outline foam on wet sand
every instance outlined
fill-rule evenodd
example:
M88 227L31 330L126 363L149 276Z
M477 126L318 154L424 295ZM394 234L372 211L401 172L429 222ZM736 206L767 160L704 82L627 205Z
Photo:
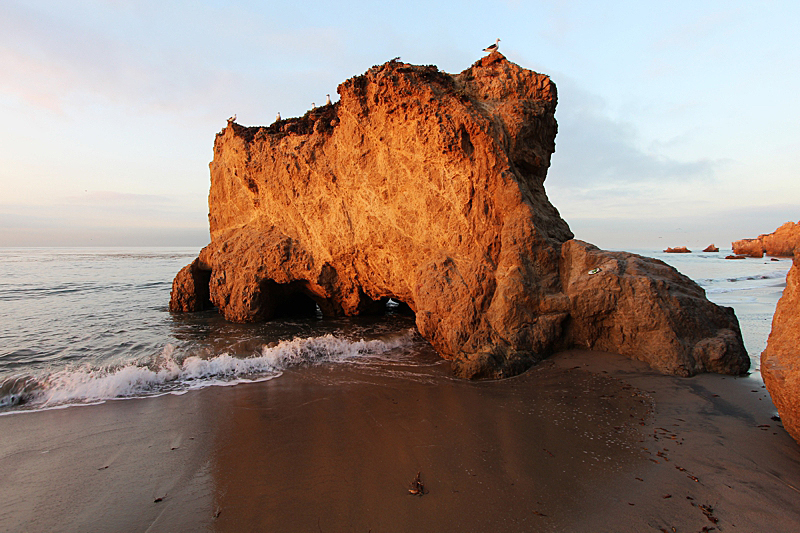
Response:
M595 352L567 351L515 378L496 382L466 382L450 378L446 364L432 359L430 365L330 365L287 369L281 379L156 397L0 417L0 529L11 531L250 530L353 531L602 531L700 531L704 526L728 529L790 531L800 520L797 498L800 485L800 454L795 443L771 417L773 406L756 379L706 375L688 379L654 374L643 364L624 358ZM419 498L407 492L418 471L427 493Z

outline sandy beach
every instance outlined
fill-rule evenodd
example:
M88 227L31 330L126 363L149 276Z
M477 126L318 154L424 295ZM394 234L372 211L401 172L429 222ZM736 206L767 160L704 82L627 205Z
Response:
M104 404L0 417L0 529L7 531L704 531L794 531L800 519L800 449L771 417L774 407L756 379L706 375L685 379L655 374L643 364L610 354L569 350L517 377L496 382L469 382L450 378L445 361L420 367L328 365L294 369L272 381L142 399L110 401ZM416 497L408 492L418 471L426 493Z

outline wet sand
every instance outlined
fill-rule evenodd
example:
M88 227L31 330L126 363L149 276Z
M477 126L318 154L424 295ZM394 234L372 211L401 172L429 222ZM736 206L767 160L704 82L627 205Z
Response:
M8 531L628 531L702 531L703 527L726 531L794 531L800 519L800 448L770 416L775 410L757 379L708 375L687 379L656 375L643 364L610 354L569 350L522 375L505 381L472 383L449 378L445 362L410 368L391 364L372 366L331 365L291 370L273 381L150 398L0 417L0 530ZM418 471L427 491L422 497L408 494Z

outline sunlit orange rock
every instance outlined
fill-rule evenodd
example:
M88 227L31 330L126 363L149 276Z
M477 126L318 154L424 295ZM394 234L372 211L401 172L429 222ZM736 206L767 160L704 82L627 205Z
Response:
M794 252L793 264L787 276L786 286L776 308L766 349L761 353L761 373L772 400L778 410L785 429L800 444L800 347L800 294L800 249Z
M680 246L682 247L674 247L676 248L669 247L663 251L666 253L691 253L691 250L684 246Z
M558 349L575 346L615 351L646 361L663 372L685 375L706 371L741 373L750 365L733 311L709 303L700 287L662 262L619 252L605 252L573 238L569 227L549 201L543 185L555 146L557 89L548 76L521 68L495 52L455 76L431 66L416 66L391 60L339 85L340 101L265 127L244 127L232 122L216 137L209 198L210 242L194 265L207 273L208 297L188 297L202 279L185 269L174 279L171 308L177 311L189 310L195 302L212 303L228 319L245 323L318 308L327 316L381 313L388 298L406 303L415 312L417 328L442 357L449 359L457 376L500 377L517 374Z
M752 257L761 257L765 255L784 257L792 257L795 251L800 248L800 222L796 223L789 221L777 228L775 232L768 234L763 234L754 239L745 239L733 242L732 247L735 254L746 255Z

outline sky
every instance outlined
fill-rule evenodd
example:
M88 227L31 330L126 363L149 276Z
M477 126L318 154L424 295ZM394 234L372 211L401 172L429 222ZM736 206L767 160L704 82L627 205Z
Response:
M0 10L0 246L203 246L209 242L207 197L214 136L234 112L243 126L269 125L279 111L284 118L299 116L330 93L335 102L338 83L398 56L410 63L435 65L454 74L468 68L497 37L505 57L523 67L548 74L558 87L556 150L545 186L549 197L578 238L608 249L659 249L670 246L730 248L730 241L772 231L787 220L800 220L800 98L796 97L800 83L800 1L646 1L597 2L497 0L493 2L293 2L182 0L2 0Z

